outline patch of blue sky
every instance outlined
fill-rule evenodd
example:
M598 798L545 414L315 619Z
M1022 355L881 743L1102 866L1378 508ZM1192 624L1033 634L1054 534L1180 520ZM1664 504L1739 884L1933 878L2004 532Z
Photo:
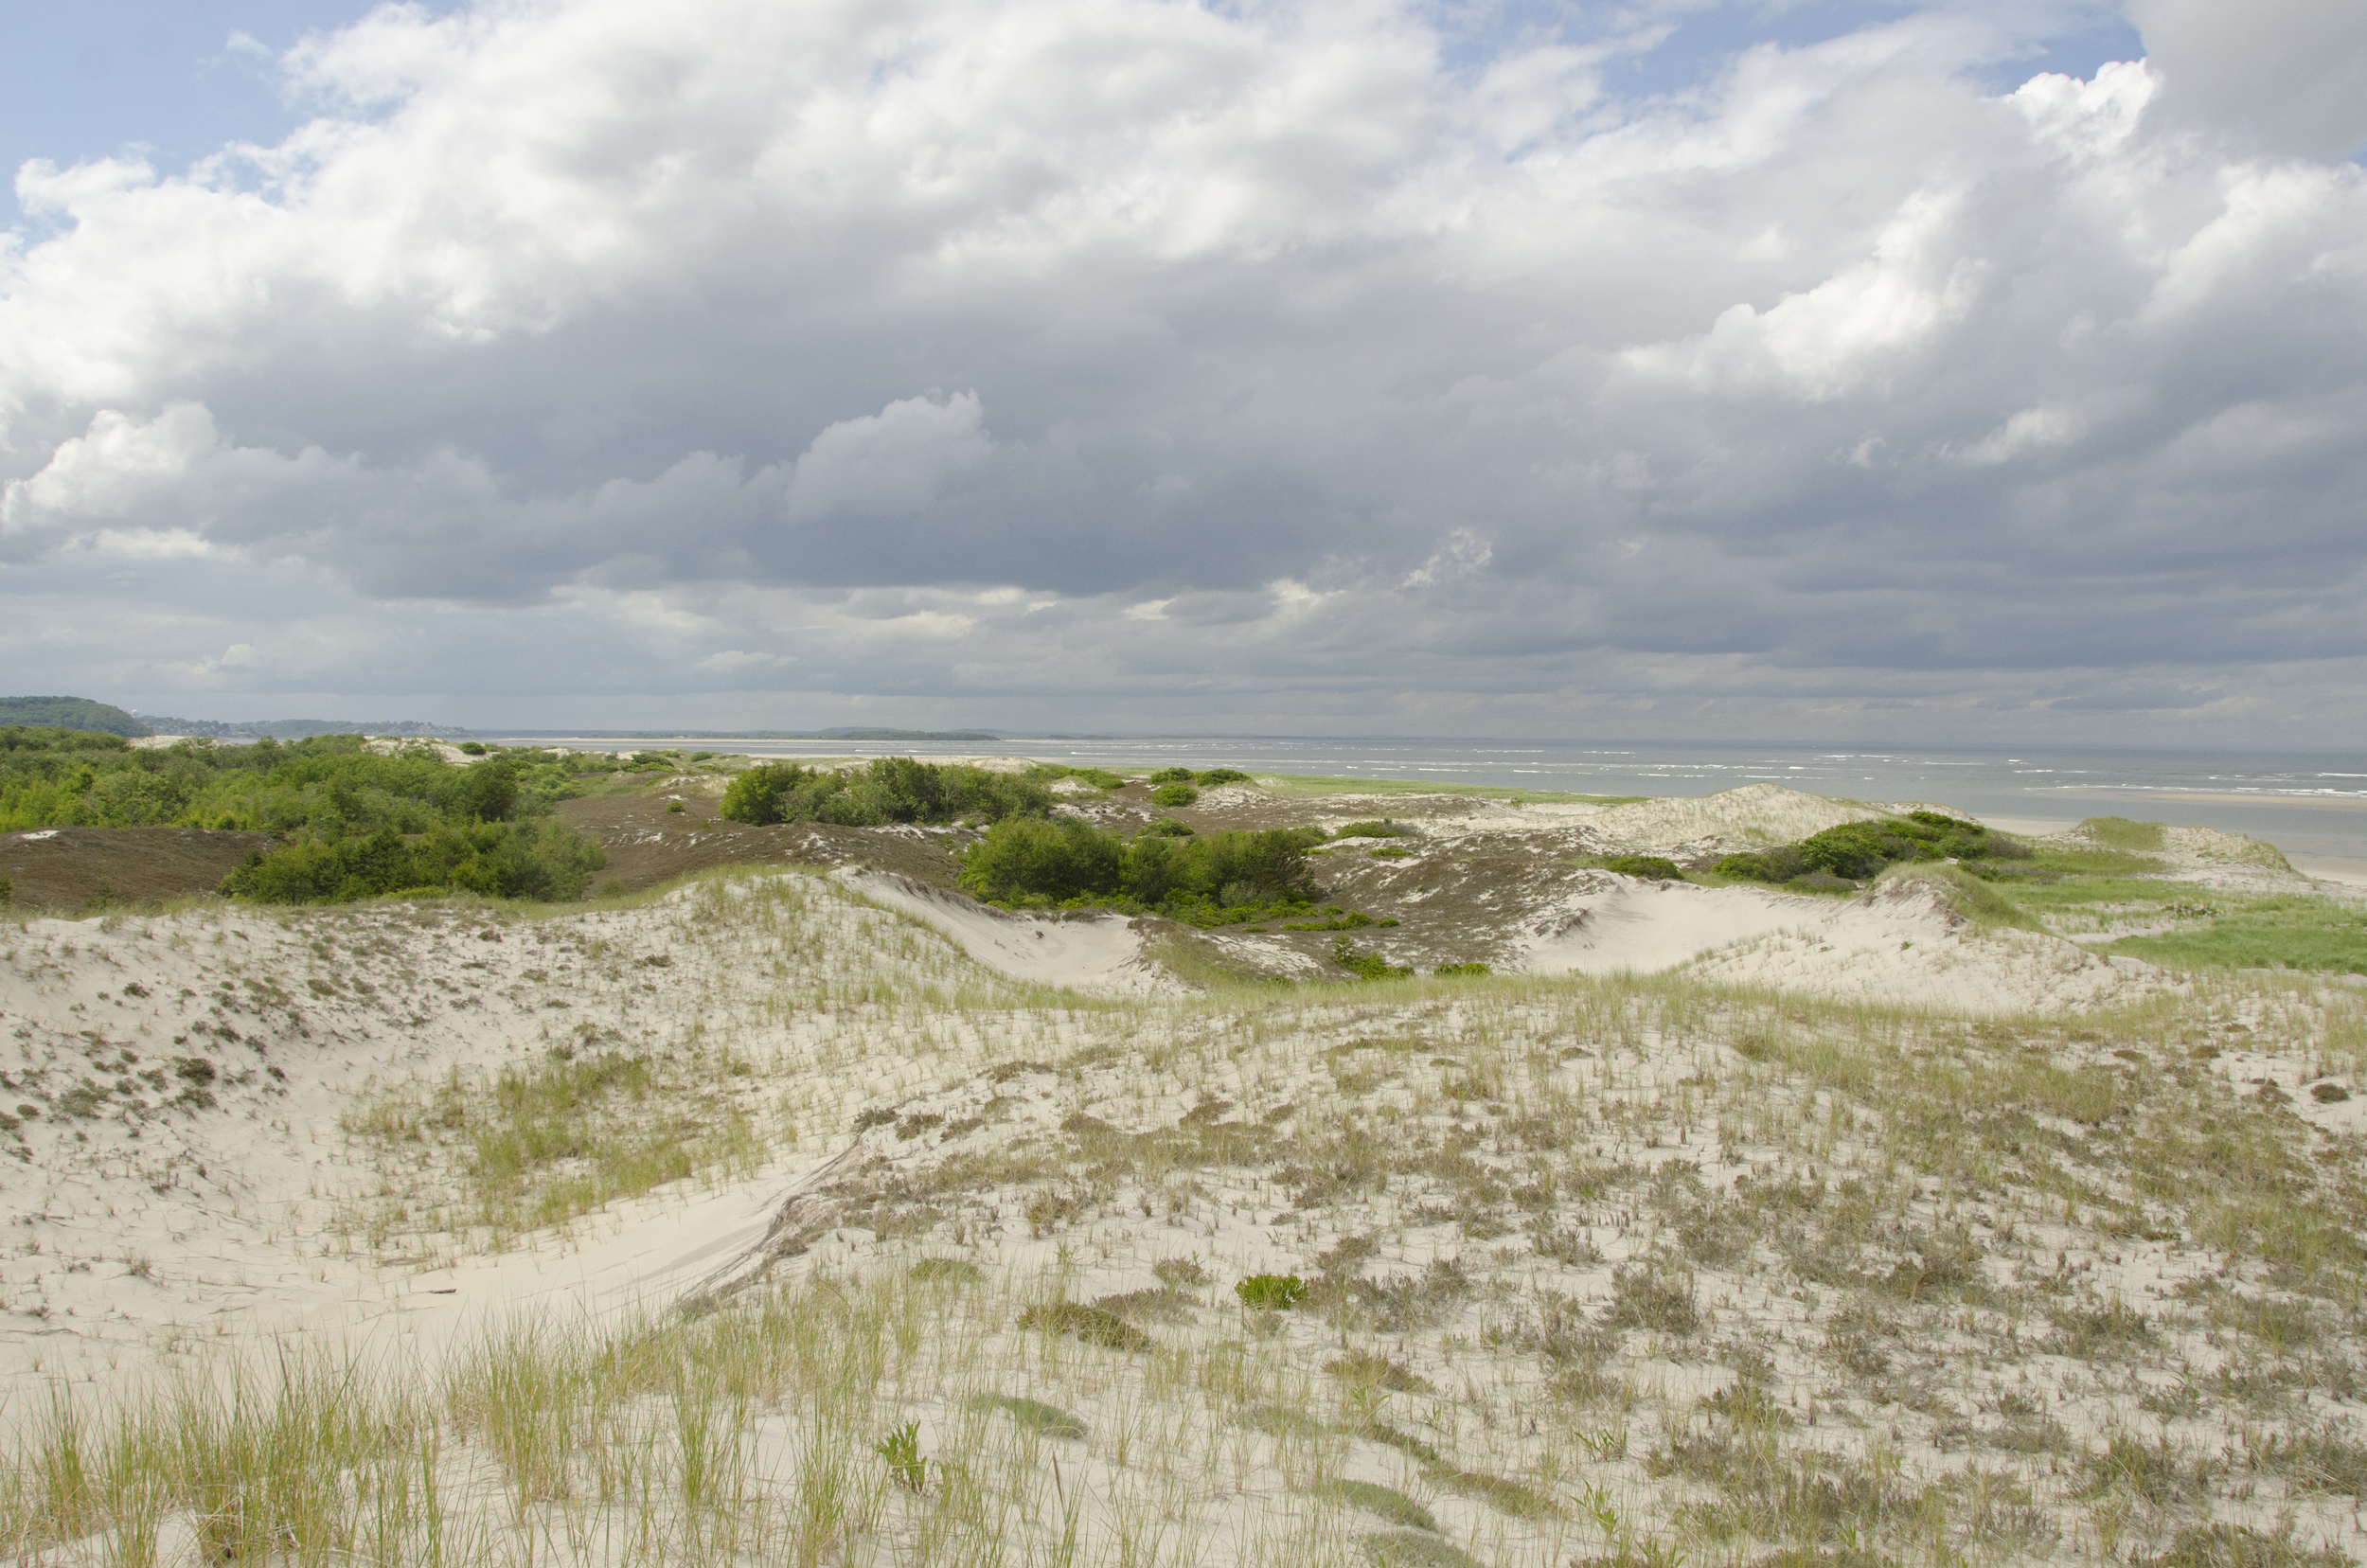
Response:
M2043 71L2090 79L2106 62L2143 58L2142 38L2115 7L2097 0L2009 0L1943 6L1920 6L1879 0L1653 0L1625 5L1574 3L1570 0L1437 0L1428 9L1442 37L1449 68L1475 71L1509 52L1548 43L1605 49L1600 81L1615 99L1646 99L1680 96L1709 86L1744 52L1762 44L1800 49L1917 17L1953 23L1964 52L1954 68L1989 92L2007 92Z
M307 117L309 107L285 96L276 58L305 35L350 24L372 9L372 0L0 0L0 169L6 172L0 224L38 237L46 222L27 222L15 201L16 171L29 159L44 159L61 168L88 160L127 154L145 157L160 175L176 174L233 142L275 144ZM423 8L439 13L455 8L445 0Z

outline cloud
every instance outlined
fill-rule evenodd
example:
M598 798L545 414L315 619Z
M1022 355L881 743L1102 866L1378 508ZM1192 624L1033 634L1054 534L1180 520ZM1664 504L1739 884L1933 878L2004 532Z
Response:
M2349 0L2251 0L2240 8L2208 0L2130 0L2129 15L2142 31L2149 58L2166 78L2163 111L2189 124L2224 134L2245 149L2340 159L2367 145L2367 11Z
M785 508L792 522L808 522L830 516L873 517L911 516L930 507L949 482L980 465L992 445L981 429L982 408L975 392L965 392L939 401L924 396L889 402L879 414L837 421L821 432L797 460Z
M1621 93L1671 33L1648 8L1601 38L1449 35L1444 12L1379 0L1211 9L1135 0L911 0L890 7L561 0L539 7L383 8L280 62L315 117L274 148L231 148L184 171L121 159L17 172L29 229L0 251L0 655L42 687L261 692L272 680L479 698L673 704L696 691L1028 709L1066 727L1423 722L1575 722L1586 714L1879 711L1941 731L1981 712L2045 727L2074 689L2220 694L2144 709L2252 734L2367 737L2333 692L2367 645L2357 432L2367 413L2367 174L2348 163L2355 9L2282 1L2245 37L2184 0L2138 6L2152 58L1994 89L1996 63L2038 45L2058 7L1911 10L1800 45L1751 43L1678 89Z

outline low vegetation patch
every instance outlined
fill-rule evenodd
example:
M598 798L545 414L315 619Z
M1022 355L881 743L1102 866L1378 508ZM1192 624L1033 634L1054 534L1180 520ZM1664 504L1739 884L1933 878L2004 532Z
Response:
M1640 878L1663 881L1679 880L1683 873L1672 859L1663 856L1645 854L1632 854L1608 857L1601 862L1603 868L1617 873Z
M1130 841L1073 818L1046 821L1021 817L998 822L964 858L960 878L966 891L1004 908L1107 907L1163 915L1199 927L1315 915L1307 852L1321 837L1313 829L1194 834L1147 830Z
M810 821L847 826L881 826L899 823L946 824L962 818L997 822L1017 816L1041 817L1051 810L1055 798L1037 779L963 764L926 763L908 757L881 757L857 769L811 769L793 763L763 763L737 775L727 786L720 811L727 819L758 826Z
M1719 875L1787 884L1822 875L1840 882L1860 882L1898 863L1952 860L1970 862L2028 860L2028 846L1976 823L1928 811L1918 811L1903 816L1839 825L1791 845L1725 856L1715 866Z
M1057 1302L1025 1309L1017 1318L1020 1328L1073 1337L1086 1343L1130 1353L1151 1349L1153 1342L1148 1334L1105 1309L1071 1302Z

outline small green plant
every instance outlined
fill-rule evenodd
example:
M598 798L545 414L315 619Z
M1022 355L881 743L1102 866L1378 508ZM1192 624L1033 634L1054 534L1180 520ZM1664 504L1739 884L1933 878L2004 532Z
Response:
M1352 1350L1329 1362L1325 1368L1327 1374L1350 1384L1369 1384L1393 1393L1429 1394L1435 1391L1430 1382L1395 1361L1371 1351Z
M1210 1274L1195 1255L1188 1258L1168 1258L1153 1264L1152 1273L1162 1285L1172 1291L1203 1286L1210 1282Z
M487 755L488 748L481 742L473 740L466 740L458 743L456 749L465 755L479 757Z
M1071 1336L1082 1342L1130 1353L1149 1350L1154 1344L1148 1335L1111 1311L1068 1301L1030 1307L1019 1314L1018 1325L1021 1328Z
M1306 1295L1308 1287L1304 1280L1293 1274L1267 1274L1249 1275L1236 1283L1236 1294L1246 1307L1260 1310L1287 1310L1295 1307Z
M912 1492L923 1492L926 1485L926 1465L919 1452L917 1421L908 1423L893 1431L874 1447L874 1452L884 1461L897 1483Z
M1202 771L1193 775L1194 781L1203 787L1215 787L1226 784L1250 781L1250 774L1236 769L1219 767Z
M1644 879L1662 881L1679 880L1682 870L1668 857L1646 854L1630 854L1610 857L1602 863L1605 869L1624 875Z
M1162 818L1147 823L1139 831L1136 837L1196 837L1196 830L1189 826L1177 820Z
M1363 1536L1358 1543L1364 1558L1375 1568L1474 1568L1472 1558L1436 1536L1411 1529L1400 1529Z
M1148 783L1154 787L1175 784L1191 784L1195 776L1190 769L1178 766L1162 769L1148 775Z
M940 1257L926 1257L914 1266L911 1272L913 1279L928 1283L965 1284L973 1283L981 1277L981 1271L973 1264L962 1259Z
M1026 1398L998 1395L976 1395L966 1401L970 1409L1008 1415L1019 1425L1045 1436L1065 1440L1083 1440L1088 1434L1088 1428L1078 1417L1059 1408Z
M669 802L666 808L667 813L682 813L685 811L685 804L679 800Z
M1410 978L1415 972L1411 966L1393 966L1378 953L1361 953L1354 949L1345 935L1334 937L1332 957L1335 964L1366 981L1376 981L1396 978Z
M1336 839L1365 838L1386 839L1404 836L1407 830L1395 825L1393 820L1350 822L1337 829L1332 836Z
M1384 1486L1355 1480L1334 1479L1319 1482L1313 1488L1314 1495L1325 1497L1375 1515L1390 1523L1427 1531L1436 1531L1436 1521L1428 1509L1402 1493Z
M1643 1328L1683 1338L1696 1332L1702 1323L1691 1274L1659 1257L1615 1269L1612 1281L1613 1300L1602 1319L1607 1327Z
M1198 798L1198 792L1188 784L1177 783L1167 783L1153 789L1150 798L1154 804L1163 808L1179 808L1191 806Z
M1436 967L1433 972L1438 977L1475 977L1488 975L1493 971L1487 964L1481 962L1467 962L1442 965Z

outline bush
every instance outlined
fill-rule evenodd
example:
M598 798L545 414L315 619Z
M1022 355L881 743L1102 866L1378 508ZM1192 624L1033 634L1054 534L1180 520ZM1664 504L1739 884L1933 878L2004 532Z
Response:
M965 858L959 880L966 890L982 899L1004 901L1031 899L1060 900L1119 891L1129 855L1116 836L1072 818L1054 821L1014 816L996 823Z
M1984 826L1931 811L1918 811L1900 817L1839 825L1789 846L1725 856L1715 866L1720 874L1785 883L1818 874L1856 882L1871 878L1892 864L1949 859L1975 861L1989 857L2028 859L2028 848L2002 835L1991 835Z
M762 763L740 774L727 786L719 814L730 820L756 826L774 825L784 820L782 800L792 795L798 786L815 775L797 764Z
M1415 972L1412 968L1390 965L1380 954L1355 952L1346 936L1335 936L1332 958L1334 963L1368 981L1411 977Z
M1148 782L1154 787L1171 784L1190 784L1195 779L1191 769L1181 767L1170 767L1156 771L1148 775Z
M1128 853L1123 891L1145 906L1173 901L1210 900L1227 907L1308 893L1307 849L1321 837L1313 829L1276 829L1255 832L1224 831L1190 837L1138 837Z
M1225 784L1249 781L1252 775L1236 769L1220 767L1201 772L1193 775L1193 781L1203 787L1215 787Z
M1392 820L1349 823L1338 829L1332 836L1336 839L1363 838L1393 838L1406 835L1405 830L1395 826Z
M1162 808L1177 808L1189 806L1198 799L1198 792L1188 784L1179 783L1166 783L1152 791L1151 801Z
M759 826L788 822L819 821L846 826L881 826L892 823L947 824L959 817L978 817L993 822L1019 815L1043 816L1055 803L1047 791L1031 777L999 774L969 764L932 764L906 757L875 759L859 770L817 770L792 763L763 763L740 773L727 788L720 812L728 819Z
M1492 972L1488 964L1478 962L1468 962L1436 966L1433 974L1441 977L1471 977L1484 976Z
M1195 837L1195 829L1184 823L1171 819L1156 819L1144 826L1138 832L1138 837Z
M994 826L965 858L960 882L972 895L994 902L1023 902L1122 900L1141 907L1166 906L1180 918L1191 918L1191 905L1240 906L1302 894L1312 830L1232 831L1200 835L1145 831L1131 843L1071 818L1052 823L1013 817Z
M456 749L465 755L479 757L487 755L487 747L481 742L474 740L465 740L458 743Z
M1606 869L1628 876L1662 881L1678 880L1682 875L1681 870L1674 862L1666 857L1644 854L1611 856L1603 863Z
M342 902L398 892L463 890L489 897L564 900L578 899L606 859L596 845L554 821L536 825L475 822L463 826L439 824L417 840L408 840L389 825L366 836L335 841L303 840L255 854L224 879L221 890L230 897L277 903Z

